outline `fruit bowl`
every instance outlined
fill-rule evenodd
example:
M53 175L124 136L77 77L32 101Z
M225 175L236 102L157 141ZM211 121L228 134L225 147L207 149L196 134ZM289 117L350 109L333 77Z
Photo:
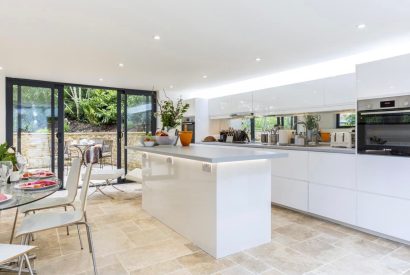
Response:
M175 141L177 137L173 136L175 137L165 136L156 136L156 142L160 145L170 145L174 144Z

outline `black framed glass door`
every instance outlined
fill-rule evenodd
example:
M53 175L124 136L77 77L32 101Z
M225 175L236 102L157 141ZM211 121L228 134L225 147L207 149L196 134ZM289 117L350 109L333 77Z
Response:
M64 176L64 160L60 156L64 156L63 140L64 136L63 129L63 111L63 86L39 81L8 79L6 83L6 128L7 126L6 140L8 144L14 146L18 152L25 156L28 160L28 167L31 169L45 169L50 170L57 174L61 180Z
M156 111L156 94L152 92L142 91L134 91L124 90L119 92L118 100L120 101L117 106L121 107L121 116L118 121L120 128L118 134L119 139L117 152L121 152L120 161L120 167L124 167L128 179L135 180L139 178L138 171L141 167L141 157L133 150L127 150L126 146L139 144L141 139L148 133L155 134L156 128L156 119L154 115Z

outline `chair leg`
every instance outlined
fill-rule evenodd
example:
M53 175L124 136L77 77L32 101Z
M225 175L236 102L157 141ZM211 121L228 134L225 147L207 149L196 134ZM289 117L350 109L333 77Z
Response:
M66 229L67 231L67 235L69 235L69 228L67 225ZM67 212L67 206L64 206L65 212Z
M27 266L29 270L30 275L33 275L33 271L30 263L30 261L28 256L25 252L24 257L27 264Z
M79 225L77 225L77 230L80 243L81 249L82 251L83 249L83 245L81 236L80 232Z
M17 220L18 216L18 208L16 208L15 218L13 224L12 231L10 239L10 244L12 244L14 237L16 225Z
M94 250L92 238L92 234L90 228L90 227L86 222L85 224L87 231L88 240L89 244L90 252L92 254L93 266L94 270L94 274L96 275L98 274L96 266L96 263Z

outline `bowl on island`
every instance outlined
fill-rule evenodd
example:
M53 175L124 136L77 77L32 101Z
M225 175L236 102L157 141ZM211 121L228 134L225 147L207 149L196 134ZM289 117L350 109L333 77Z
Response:
M144 146L149 147L153 147L155 145L155 141L144 141Z
M160 145L172 145L174 144L177 137L175 136L156 136L155 139L156 137L156 142Z

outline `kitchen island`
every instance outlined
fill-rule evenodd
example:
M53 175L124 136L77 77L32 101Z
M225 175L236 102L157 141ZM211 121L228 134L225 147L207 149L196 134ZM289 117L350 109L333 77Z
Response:
M205 251L216 258L220 258L259 245L270 242L271 238L271 159L288 157L286 153L282 153L244 148L238 148L214 147L202 145L192 145L188 147L169 146L147 147L128 146L126 150L135 150L143 153L142 175L143 181L142 207L150 214L188 239Z

